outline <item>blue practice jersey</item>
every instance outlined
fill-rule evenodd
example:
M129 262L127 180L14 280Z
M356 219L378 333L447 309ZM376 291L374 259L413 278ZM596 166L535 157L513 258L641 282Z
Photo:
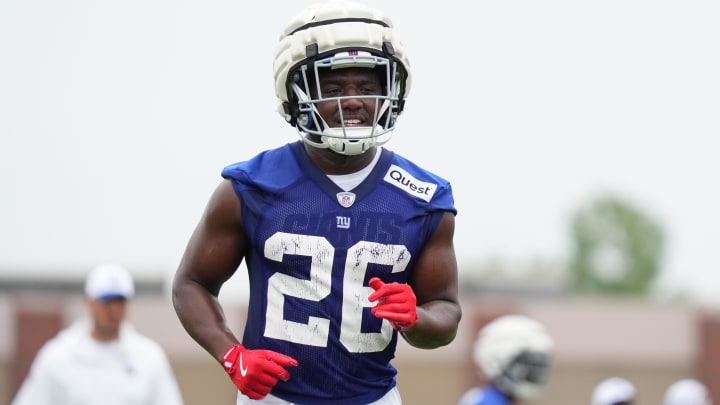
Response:
M457 405L509 405L510 401L505 394L501 392L498 388L492 385L487 385L489 386L476 387L466 392L460 400Z
M456 213L450 183L384 148L377 164L367 178L357 187L345 193L312 163L299 141L260 154L248 161L228 166L222 172L223 177L230 179L241 201L243 228L251 244L251 250L245 259L249 270L250 298L243 345L251 349L267 349L288 355L298 360L298 366L289 368L291 378L288 382L279 381L272 391L273 395L298 404L367 404L380 398L395 385L396 369L389 363L394 356L398 336L388 321L372 316L367 296L373 291L368 285L369 278L378 277L385 282L405 283L421 250L436 229L443 214L448 211Z

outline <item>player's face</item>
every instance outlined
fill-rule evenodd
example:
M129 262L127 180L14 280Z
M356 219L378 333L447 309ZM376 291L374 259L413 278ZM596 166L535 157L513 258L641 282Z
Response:
M324 70L320 75L320 90L322 98L345 97L350 97L339 102L335 100L329 100L318 103L316 107L319 113L330 127L341 127L344 121L344 126L372 126L376 123L375 112L378 107L377 98L353 98L353 96L371 96L382 95L382 86L378 74L374 69L366 68L345 68L334 70Z
M93 336L97 339L103 341L118 339L120 326L126 315L126 307L127 301L123 298L114 298L106 301L87 300L94 323Z

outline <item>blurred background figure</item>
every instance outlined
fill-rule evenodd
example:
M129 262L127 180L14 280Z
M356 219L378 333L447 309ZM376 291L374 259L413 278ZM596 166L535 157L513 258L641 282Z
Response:
M521 315L507 315L494 319L479 331L474 348L474 361L485 380L486 384L470 389L460 399L457 405L514 405L520 401L531 400L540 396L545 385L550 371L550 362L555 343L544 326L535 320Z
M29 372L11 405L86 405L90 404L121 405L182 405L183 401L169 362L163 349L154 341L138 333L125 321L128 301L134 296L134 282L129 272L124 267L114 264L103 264L92 269L84 282L85 300L90 318L78 320L46 343L36 355Z
M592 405L632 405L635 403L636 395L636 389L634 385L626 379L618 377L612 377L600 382L594 389L592 393Z
M700 381L693 379L683 379L675 382L669 386L664 396L663 405L712 405L713 403L709 395L707 387Z

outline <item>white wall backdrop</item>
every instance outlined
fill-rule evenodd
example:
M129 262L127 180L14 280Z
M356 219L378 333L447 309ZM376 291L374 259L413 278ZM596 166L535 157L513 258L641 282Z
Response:
M389 147L453 181L459 211L456 246L463 273L471 270L472 264L494 258L521 266L536 259L565 260L570 251L569 220L573 210L598 194L614 193L632 201L659 221L668 235L661 288L671 291L689 291L701 303L720 296L720 180L719 136L720 132L720 4L711 0L612 0L588 3L570 0L458 1L419 3L373 0L394 19L412 60L414 81L407 108ZM247 2L224 0L92 1L6 0L0 2L0 270L7 276L64 277L82 274L99 261L118 261L151 277L172 273L224 165L248 158L260 150L296 140L294 131L276 113L271 59L280 30L308 1Z

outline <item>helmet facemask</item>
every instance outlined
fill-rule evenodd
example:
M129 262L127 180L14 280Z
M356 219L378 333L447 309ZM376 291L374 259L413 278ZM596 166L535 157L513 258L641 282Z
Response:
M342 155L355 155L363 153L373 147L382 145L390 139L396 120L402 109L401 86L405 77L405 73L396 61L386 57L378 56L366 51L350 50L334 53L329 56L318 58L300 66L292 72L288 92L291 103L295 103L297 117L295 125L301 138L309 145L320 148L328 148ZM382 90L381 94L325 97L322 93L319 79L328 71L345 68L361 68L372 69L378 74ZM343 117L344 112L342 106L343 100L356 99L370 100L375 106L370 126L346 126ZM341 126L331 127L320 114L317 107L319 103L336 102L341 119Z
M291 19L281 34L274 56L273 73L279 113L288 123L296 128L302 140L308 144L320 148L327 148L344 155L358 155L389 140L397 119L402 111L412 83L410 64L402 42L393 27L393 23L382 11L358 2L337 0L313 4ZM363 117L362 127L353 125L339 125L339 117L326 117L333 127L329 126L318 112L326 109L328 103L348 104L342 97L323 97L316 89L317 84L314 80L332 69L365 68L382 71L380 82L383 88L382 94L364 94L365 111L369 112L374 103L375 117Z
M514 358L493 381L500 388L517 399L526 400L538 397L544 389L550 368L550 361L549 357L546 353L530 351L523 351Z

